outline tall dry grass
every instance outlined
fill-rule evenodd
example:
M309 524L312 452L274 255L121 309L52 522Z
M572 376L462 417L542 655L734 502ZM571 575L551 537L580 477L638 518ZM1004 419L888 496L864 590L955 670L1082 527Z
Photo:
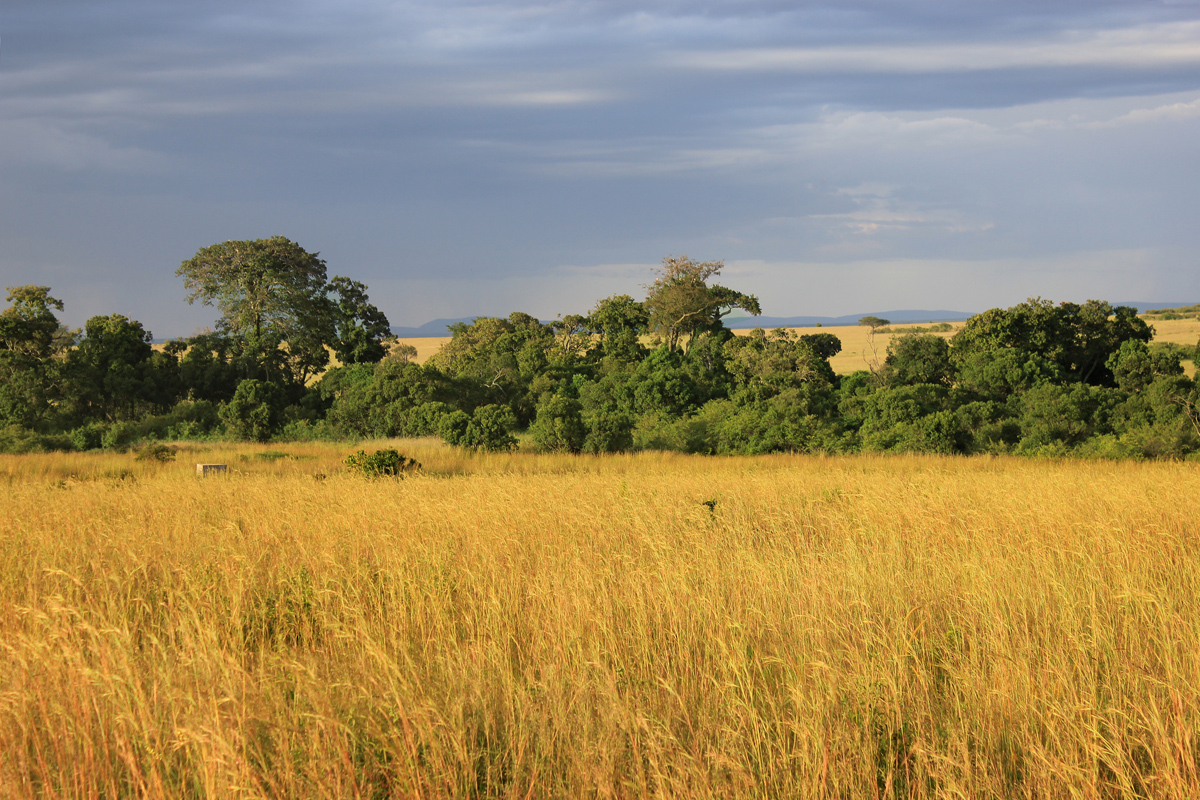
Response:
M427 465L423 476L366 482L337 469L345 450L317 445L285 449L301 458L266 460L247 448L184 454L193 460L227 459L238 471L223 479L196 479L189 463L149 464L124 456L23 456L0 461L0 795L7 797L1073 797L1200 797L1199 480L1191 465L921 458L698 458L650 454L596 458L509 456L469 458L427 442L403 445Z

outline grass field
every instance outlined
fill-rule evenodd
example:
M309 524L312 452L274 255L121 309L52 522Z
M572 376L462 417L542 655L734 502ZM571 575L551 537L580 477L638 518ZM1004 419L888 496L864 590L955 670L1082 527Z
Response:
M874 357L868 341L869 329L861 326L838 326L834 327L806 327L789 329L798 334L831 333L842 341L842 351L829 361L836 374L848 374L857 370L868 369ZM1179 320L1151 320L1150 324L1156 329L1155 341L1170 342L1194 347L1200 339L1200 320L1195 319ZM450 337L438 338L415 338L398 340L415 346L418 352L416 361L424 364ZM880 361L886 358L888 344L894 336L914 327L929 327L929 323L914 324L899 324L889 326L890 333L878 333L875 337L875 344ZM953 322L951 331L935 334L949 339L963 326L963 322ZM1190 376L1194 371L1194 365L1188 360L1184 366ZM748 335L750 329L734 331L739 335Z
M841 326L837 327L806 327L789 329L798 334L831 333L839 338L843 345L842 351L829 361L836 374L848 374L857 370L868 369L873 356L868 341L869 328L856 326ZM450 341L450 337L432 338L408 338L397 341L415 346L418 352L414 360L418 363L424 363L445 343ZM880 333L876 335L875 342L880 362L886 357L888 341L897 333L913 327L929 327L928 322L920 325L893 325L888 328L894 333ZM961 327L963 322L951 323L953 330L938 335L948 338ZM752 329L739 329L733 332L738 335L748 335ZM650 337L645 337L644 341L648 346L651 341Z
M0 797L1182 797L1200 796L1200 482L1194 465L917 457L763 457L462 455L431 441L395 443L426 465L416 478L368 481L341 470L346 448L318 445L183 451L175 463L147 463L117 454L0 455ZM195 461L226 461L228 477L197 479Z

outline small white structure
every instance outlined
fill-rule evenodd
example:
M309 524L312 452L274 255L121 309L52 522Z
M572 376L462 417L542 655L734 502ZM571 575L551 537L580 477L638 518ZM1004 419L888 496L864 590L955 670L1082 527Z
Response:
M225 474L227 471L227 464L208 464L196 463L196 476L203 477L210 475Z

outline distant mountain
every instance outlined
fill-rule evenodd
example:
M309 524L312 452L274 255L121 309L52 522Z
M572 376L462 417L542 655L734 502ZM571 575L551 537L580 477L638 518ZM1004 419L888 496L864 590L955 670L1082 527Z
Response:
M1193 303L1183 302L1156 302L1134 301L1111 302L1112 306L1134 306L1142 313L1153 310L1158 310L1168 308L1179 308L1191 306Z
M461 322L470 324L478 317L466 317L454 319L450 318L438 319L428 322L418 327L404 327L394 326L390 329L397 338L421 338L444 337L450 336L449 325Z
M880 312L871 312L834 317L812 316L780 317L727 317L724 324L731 329L749 329L760 327L765 329L807 327L819 324L824 327L853 326L864 316L876 316L899 324L964 321L977 313L946 310L893 310ZM393 334L400 338L450 337L449 325L460 322L471 323L478 317L464 317L453 319L437 319L416 327L392 327ZM1176 301L1169 302L1120 301L1111 303L1115 306L1134 306L1141 312L1166 308L1184 307L1190 303Z
M759 327L770 329L782 327L807 327L819 323L824 326L857 325L859 319L869 314L865 313L840 317L730 317L725 319L726 328L735 329L748 329ZM956 321L968 319L972 314L964 312L946 311L905 310L876 313L872 314L896 323ZM421 338L450 336L449 326L458 322L471 323L478 317L465 317L454 319L437 319L417 327L407 327L393 326L391 330L398 338Z
M859 320L866 316L880 317L894 323L942 322L967 320L973 313L943 310L892 310L894 311L873 312L833 317L806 316L790 317L747 317L725 318L725 326L731 329L765 328L764 329L807 327L819 324L823 326L850 326L857 325Z

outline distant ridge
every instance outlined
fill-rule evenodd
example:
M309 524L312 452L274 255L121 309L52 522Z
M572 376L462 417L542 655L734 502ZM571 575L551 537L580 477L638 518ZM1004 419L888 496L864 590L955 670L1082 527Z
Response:
M473 315L472 317L436 319L417 327L406 327L394 326L390 329L397 338L425 338L450 336L449 325L461 322L469 324L479 317Z
M860 318L869 315L865 313L838 317L820 317L814 316L792 317L734 317L724 319L726 327L733 329L751 329L757 327L772 329L782 327L805 327L820 324L824 326L840 326L857 325ZM877 312L870 315L882 317L896 323L958 321L968 319L972 313L940 310L935 311L921 310L900 310L885 312ZM436 319L417 327L393 326L391 330L397 338L422 338L450 336L449 326L459 322L471 324L477 317ZM544 324L550 321L542 320Z
M1157 310L1171 308L1180 308L1187 307L1194 304L1185 302L1156 302L1134 301L1123 301L1119 302L1112 302L1111 305L1116 306L1132 306L1137 308L1140 313L1153 310Z
M858 320L866 316L880 317L894 323L918 323L963 321L978 313L946 310L893 310L880 312L868 312L835 317L813 316L778 317L731 317L725 319L725 326L731 329L750 329L760 327L766 329L823 326L833 327L858 325ZM470 324L481 315L467 317L436 319L417 327L392 326L392 333L399 338L425 338L450 336L449 325L461 322ZM1186 302L1115 301L1112 306L1135 306L1140 312L1187 306Z
M856 326L860 319L867 316L879 317L895 323L939 322L962 321L971 317L974 313L943 310L894 310L881 312L872 312L834 317L806 316L788 317L748 317L726 318L725 325L731 329L763 328L765 329L807 327L819 324L823 326Z

